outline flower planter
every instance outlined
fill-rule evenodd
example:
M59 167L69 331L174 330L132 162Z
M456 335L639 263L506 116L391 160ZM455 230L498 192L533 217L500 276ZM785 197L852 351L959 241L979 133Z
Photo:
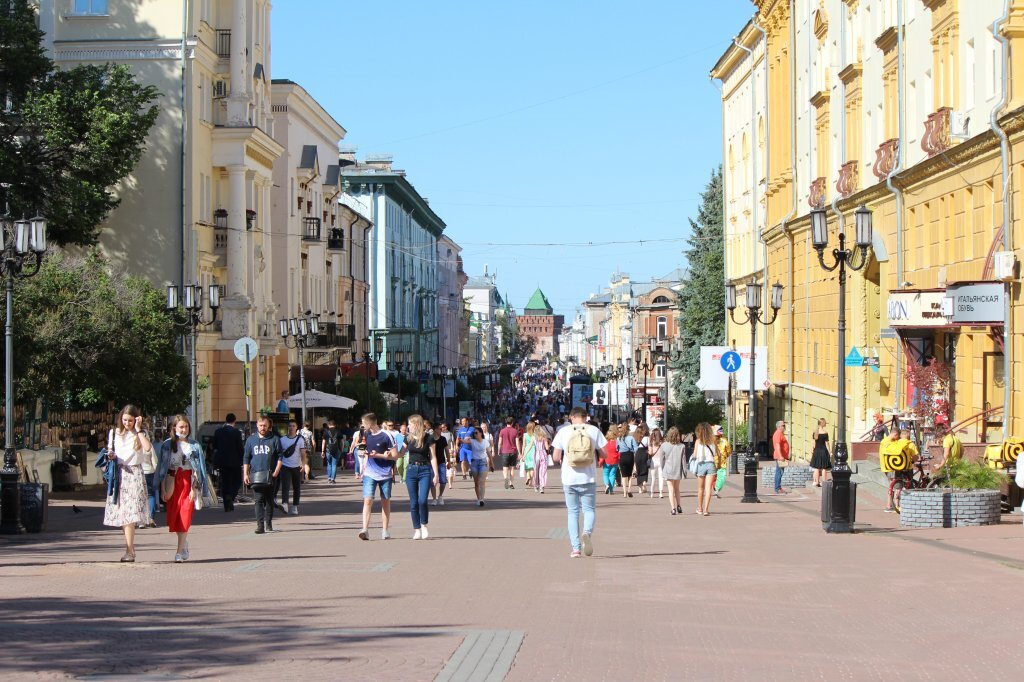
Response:
M964 490L928 489L926 490L904 490L901 497L900 525L904 527L927 528L991 525L1000 523L1001 505L1000 490Z
M784 469L782 476L782 486L792 488L804 488L812 479L812 470L803 462L798 463L792 463ZM760 483L761 487L773 488L776 465L772 462L761 465L760 470ZM743 472L743 463L741 459L740 464L740 471Z

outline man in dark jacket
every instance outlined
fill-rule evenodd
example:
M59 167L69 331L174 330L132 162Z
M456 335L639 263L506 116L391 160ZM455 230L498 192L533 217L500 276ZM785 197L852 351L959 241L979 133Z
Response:
M214 460L220 471L221 494L224 502L225 512L234 511L234 502L242 483L242 463L244 446L242 433L235 425L236 417L232 412L226 415L226 423L215 431L212 442L214 454Z

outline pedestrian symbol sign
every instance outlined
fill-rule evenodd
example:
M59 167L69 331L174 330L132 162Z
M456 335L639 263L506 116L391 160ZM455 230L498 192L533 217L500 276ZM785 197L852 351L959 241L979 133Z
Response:
M736 351L732 351L730 350L722 355L720 362L722 368L728 373L734 373L739 370L742 362L741 357Z
M864 359L856 346L853 346L845 359L845 366L852 367L860 367L864 366Z

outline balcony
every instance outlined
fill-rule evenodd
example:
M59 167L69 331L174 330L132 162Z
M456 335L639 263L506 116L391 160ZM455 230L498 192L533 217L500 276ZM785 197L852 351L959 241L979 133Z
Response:
M354 325L331 323L321 323L319 327L319 333L316 340L317 347L324 348L351 348L354 335Z
M327 246L328 250L344 250L344 230L341 228L331 228L329 231L329 235L327 241Z
M219 58L226 59L230 57L231 45L231 30L227 29L217 29L215 32L215 49Z
M921 146L929 158L947 150L951 145L951 119L952 109L948 107L943 107L929 115L924 124L925 130L921 140Z
M881 181L887 179L896 166L899 153L899 138L894 138L885 141L880 145L876 151L876 160L872 169L875 176Z
M855 159L846 163L840 168L839 177L836 184L836 189L839 195L844 198L853 194L858 188L859 179L858 166L859 162Z
M303 234L302 239L305 241L313 241L317 242L321 241L321 221L319 218L311 217L303 217Z
M825 203L825 192L827 179L824 177L820 177L811 182L809 193L809 197L808 202L811 209L819 209L823 207Z

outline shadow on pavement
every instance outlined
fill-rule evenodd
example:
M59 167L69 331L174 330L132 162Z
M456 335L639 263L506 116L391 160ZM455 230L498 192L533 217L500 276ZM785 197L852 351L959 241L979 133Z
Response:
M623 554L615 555L603 555L592 557L596 559L627 559L638 558L661 557L678 557L728 554L727 550L713 550L711 551L689 552L670 552L660 553L656 552L648 553Z

